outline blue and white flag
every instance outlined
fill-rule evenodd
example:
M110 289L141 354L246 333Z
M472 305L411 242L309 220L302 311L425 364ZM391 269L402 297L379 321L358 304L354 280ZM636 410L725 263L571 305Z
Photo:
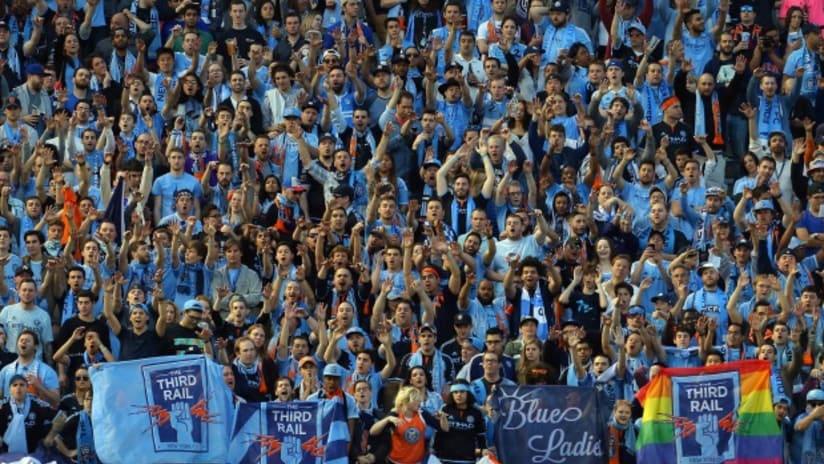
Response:
M294 402L245 403L237 405L228 462L254 464L348 464L347 445L349 441L349 430L343 405L339 404L331 408L324 408L325 401L292 401Z
M573 462L577 464L600 464L606 461L606 418L609 412L600 407L598 394L594 388L555 386L499 386L494 396L497 412L494 418L495 426L495 439L498 460L504 464L543 462L558 463Z
M96 451L101 462L122 463L167 463L176 462L225 463L229 447L228 440L233 413L232 394L222 381L222 367L203 356L170 356L102 364L90 370L94 393L92 416Z

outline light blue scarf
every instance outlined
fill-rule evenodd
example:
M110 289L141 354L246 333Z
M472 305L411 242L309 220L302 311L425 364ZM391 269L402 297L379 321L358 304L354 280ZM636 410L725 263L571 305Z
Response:
M96 455L93 434L93 430L89 414L84 410L79 412L77 433L76 437L77 447L77 464L98 464L99 461Z
M444 373L444 363L442 353L436 349L432 358L432 373L431 371L433 391L437 392L442 392L445 384ZM423 354L421 350L419 350L412 354L409 361L409 368L420 366L423 367Z
M131 52L127 51L124 61L123 71L122 73L119 64L120 60L115 50L113 50L109 66L110 75L114 81L121 83L126 74L131 73L135 66L136 62L136 58Z

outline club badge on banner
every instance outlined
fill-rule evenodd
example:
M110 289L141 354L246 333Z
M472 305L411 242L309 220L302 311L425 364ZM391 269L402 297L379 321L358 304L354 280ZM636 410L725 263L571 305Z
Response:
M228 462L271 464L344 464L348 462L346 451L349 438L348 424L342 407L333 408L329 414L323 415L324 408L320 403L308 401L295 401L286 403L273 402L265 403L244 403L237 405Z
M90 370L95 393L92 414L96 450L102 462L225 462L225 456L228 451L228 438L232 417L231 393L222 381L222 367L201 356L173 356L141 360L103 364Z
M555 386L502 386L497 389L494 399L496 410L494 419L497 456L502 464L512 464L538 462L588 464L604 463L605 458L606 415L599 407L598 394L594 388Z
M780 434L772 408L770 384L770 367L767 362L751 360L704 368L664 369L637 395L644 409L638 440L639 462L691 464L749 463L777 464L781 462L782 448Z

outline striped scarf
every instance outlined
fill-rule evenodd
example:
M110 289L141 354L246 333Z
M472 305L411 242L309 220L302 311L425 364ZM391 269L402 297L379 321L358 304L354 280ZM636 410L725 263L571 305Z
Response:
M446 383L444 376L445 367L442 353L437 348L432 356L432 369L430 373L432 380L432 389L436 392L441 392ZM409 368L420 366L423 367L424 365L423 353L419 350L412 354L409 361Z
M722 135L721 118L721 108L717 92L713 92L711 97L712 101L711 103L712 119L714 131L714 136L711 143L717 145L723 144L724 140ZM695 135L707 135L704 102L697 88L695 94L696 102L695 125Z
M120 65L121 61L115 50L113 50L111 60L109 66L110 75L115 82L121 83L123 78L126 75L130 74L134 68L136 63L136 59L132 53L127 50L126 54L123 60L123 64L122 71Z

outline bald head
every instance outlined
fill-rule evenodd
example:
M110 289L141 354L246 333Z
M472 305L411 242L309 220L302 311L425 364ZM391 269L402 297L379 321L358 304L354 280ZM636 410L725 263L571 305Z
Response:
M714 90L715 85L715 81L713 76L708 73L704 73L699 77L698 82L698 90L703 96L707 96L711 95Z

